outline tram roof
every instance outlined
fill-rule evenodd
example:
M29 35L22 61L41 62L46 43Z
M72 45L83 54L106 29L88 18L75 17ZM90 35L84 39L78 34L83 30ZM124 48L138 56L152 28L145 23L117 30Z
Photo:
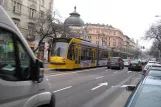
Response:
M82 41L82 45L90 46L93 47L97 47L97 45L86 41Z

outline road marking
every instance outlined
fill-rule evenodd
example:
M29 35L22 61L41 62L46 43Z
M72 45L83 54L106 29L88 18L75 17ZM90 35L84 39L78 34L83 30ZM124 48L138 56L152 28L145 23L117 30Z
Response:
M114 72L114 73L118 73L116 72L118 71Z
M91 71L99 69L103 69L101 68L96 68L94 69L84 70L80 71L76 71L67 73L63 73L59 74L52 73L45 75L48 77L55 76L59 76L64 75L77 73L84 72ZM51 75L54 74L56 75Z
M126 73L131 73L133 71L129 71Z
M104 70L107 71L109 70Z
M135 85L122 85L121 87L133 86L137 86Z
M71 88L73 86L68 86L70 87L66 87L52 92L54 92L54 93L64 90Z
M99 79L104 77L105 76L101 76L94 79Z
M92 91L97 89L103 86L107 86L108 84L108 82L104 82L106 83L100 83L98 86L91 89Z

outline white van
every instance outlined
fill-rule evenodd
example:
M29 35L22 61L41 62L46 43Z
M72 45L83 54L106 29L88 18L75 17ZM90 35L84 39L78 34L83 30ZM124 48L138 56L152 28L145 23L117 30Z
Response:
M37 59L34 55L27 42L24 38L19 30L12 20L6 13L2 6L0 6L0 107L54 107L55 105L55 98L53 93L50 87L48 80L43 73L43 63Z

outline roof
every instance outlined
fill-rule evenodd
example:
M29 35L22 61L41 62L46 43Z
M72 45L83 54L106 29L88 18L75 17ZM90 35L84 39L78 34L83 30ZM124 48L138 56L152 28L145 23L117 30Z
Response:
M84 21L80 18L80 14L76 12L76 7L73 8L75 9L74 12L70 13L70 15L64 22L65 25L70 26L83 26L84 25Z

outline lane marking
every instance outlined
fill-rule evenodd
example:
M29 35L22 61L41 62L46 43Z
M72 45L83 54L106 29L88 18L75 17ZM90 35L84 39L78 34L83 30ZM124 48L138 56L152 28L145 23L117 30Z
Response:
M54 76L58 76L70 74L78 73L85 72L90 71L88 72L99 69L104 69L102 68L96 68L94 69L87 70L77 71L67 73L63 73L59 74L52 73L45 75L48 77ZM54 74L56 75L51 75Z
M64 90L71 88L73 86L68 86L70 87L66 87L52 92L54 92L54 93Z
M137 86L135 85L122 85L121 87L133 86Z
M101 76L94 79L99 79L104 77L105 76Z
M97 86L91 89L92 91L97 89L103 86L108 86L108 82L104 82L106 83L101 83Z
M133 71L129 71L126 73L131 73Z
M116 72L118 71L114 72L114 73L118 73Z
M115 87L124 88L128 86L135 86L137 85L133 85L129 84L131 85L127 85L117 86L112 86L110 87Z

